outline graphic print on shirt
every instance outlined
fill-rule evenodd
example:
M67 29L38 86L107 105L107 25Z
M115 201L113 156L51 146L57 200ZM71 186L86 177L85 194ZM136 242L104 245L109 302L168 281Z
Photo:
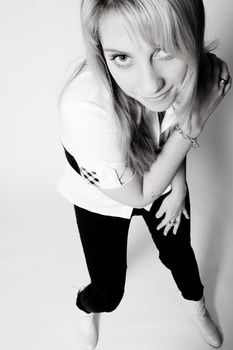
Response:
M80 172L82 177L90 184L92 184L96 186L99 186L99 178L98 180L96 172L92 171L89 171L84 168L85 167L80 167Z

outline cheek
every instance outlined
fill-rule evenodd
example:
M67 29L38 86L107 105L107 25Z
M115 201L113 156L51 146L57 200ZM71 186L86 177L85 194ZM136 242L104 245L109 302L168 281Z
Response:
M130 74L128 70L120 69L111 67L111 65L108 65L109 71L111 75L119 87L128 95L135 85L135 74Z
M184 79L186 75L187 69L188 66L182 61L177 59L173 59L172 63L167 66L166 69L166 73L165 73L168 78L168 80L172 81L173 83L182 82Z

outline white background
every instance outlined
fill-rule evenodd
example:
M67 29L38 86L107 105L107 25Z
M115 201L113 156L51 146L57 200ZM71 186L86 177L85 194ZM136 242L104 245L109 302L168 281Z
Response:
M1 4L0 15L1 57L0 96L1 187L0 228L1 232L0 253L0 344L4 350L13 349L70 350L79 348L72 317L75 313L74 300L70 286L89 281L76 226L72 205L57 192L56 185L64 164L64 154L58 138L56 96L67 65L76 57L83 53L79 19L79 0L44 0L10 0ZM192 203L192 240L199 266L209 309L225 335L224 349L232 350L233 308L232 304L233 282L233 231L233 189L232 182L233 176L232 155L233 145L232 90L221 104L200 138L201 149L189 153L188 168L188 178ZM100 339L97 349L145 349L174 350L209 349L199 335L182 305L180 296L168 270L158 261L158 253L154 247L142 218L135 217L130 229L128 256L128 271L125 295L118 309L113 314L102 314ZM230 70L233 75L233 48L232 44L233 22L233 6L231 0L205 0L207 20L207 38L211 40L217 38L221 40L217 52L228 64Z

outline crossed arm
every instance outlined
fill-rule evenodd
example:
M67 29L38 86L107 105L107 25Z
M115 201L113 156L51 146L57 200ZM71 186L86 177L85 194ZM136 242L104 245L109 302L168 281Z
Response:
M171 180L171 185L172 189L170 194L166 196L156 214L156 217L159 218L164 215L163 219L157 227L158 230L164 227L164 235L167 235L168 231L172 228L175 235L177 231L180 223L182 213L189 220L189 216L185 207L185 199L187 191L186 176L186 156L177 171L172 181ZM170 225L169 222L175 222L175 225L173 226Z
M175 191L184 190L186 190L186 188L186 156L184 160L181 164L176 174L171 182L172 188ZM186 193L186 191L185 191L185 195Z

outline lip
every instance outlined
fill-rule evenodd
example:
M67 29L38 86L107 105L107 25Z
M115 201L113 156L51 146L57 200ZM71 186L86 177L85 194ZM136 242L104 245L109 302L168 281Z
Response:
M171 88L169 89L165 92L157 97L143 97L144 100L151 102L155 102L160 101L167 97L168 93L173 89Z

